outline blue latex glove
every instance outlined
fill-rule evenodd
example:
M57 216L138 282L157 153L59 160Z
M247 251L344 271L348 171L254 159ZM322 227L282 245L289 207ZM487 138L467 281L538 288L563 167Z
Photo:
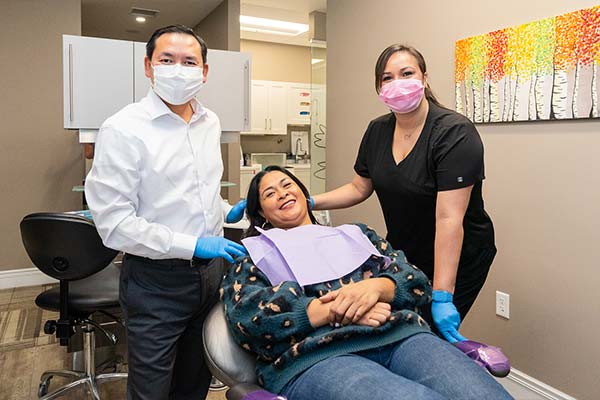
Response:
M223 258L231 263L234 263L234 257L242 256L247 254L246 250L242 245L221 237L203 237L197 239L194 253L194 257L208 259L219 257Z
M312 210L314 208L314 204L315 204L314 200L312 196L310 196L308 200L309 210Z
M243 217L245 210L247 202L245 199L244 199L235 204L231 210L228 213L226 217L226 223L235 223L240 221Z
M432 304L431 308L433 320L436 326L442 335L448 342L453 343L464 341L467 339L461 335L458 331L461 322L460 315L452 301L454 296L449 292L438 290L434 290L432 294Z

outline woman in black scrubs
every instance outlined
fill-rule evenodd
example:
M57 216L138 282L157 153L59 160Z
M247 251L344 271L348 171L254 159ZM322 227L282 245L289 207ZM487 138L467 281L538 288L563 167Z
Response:
M363 137L354 168L356 174L351 182L334 190L314 197L314 209L334 209L350 207L364 201L375 191L381 205L388 233L386 239L396 248L404 251L409 261L425 272L432 281L434 291L430 310L423 310L425 318L433 322L441 334L451 343L465 339L458 333L460 323L470 309L483 285L496 252L492 221L485 211L482 196L482 181L484 177L483 146L477 130L467 118L442 106L436 99L427 83L428 77L424 58L415 48L401 45L392 45L383 51L377 62L375 70L375 88L381 99L392 112L371 121Z

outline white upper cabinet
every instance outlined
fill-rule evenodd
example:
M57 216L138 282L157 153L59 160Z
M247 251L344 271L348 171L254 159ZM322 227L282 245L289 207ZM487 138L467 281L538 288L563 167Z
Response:
M250 129L250 54L238 52L208 49L207 61L209 67L206 84L201 88L197 97L202 104L217 114L220 120L222 131L233 131L238 132Z
M98 129L105 120L128 104L141 100L151 88L150 80L145 75L144 67L145 43L77 36L63 35L64 128L69 129ZM201 103L216 113L220 119L222 131L237 132L250 129L250 55L245 53L215 50L209 50L207 57L209 71L206 85L202 87L198 97Z
M288 89L287 85L276 82L272 82L270 87L269 94L269 134L280 134L284 135L287 134L287 101Z
M133 42L126 41L63 35L64 128L68 129L91 128L98 128L106 118L132 102L134 86L132 70L133 60Z
M245 132L246 134L269 135L285 135L287 132L287 96L288 88L287 84L283 82L252 80L251 103L251 110L252 120L250 132Z
M251 109L252 121L250 131L241 132L246 135L287 135L287 124L296 125L307 125L311 124L312 93L310 84L274 81L252 80L251 89Z
M267 82L257 81L253 80L251 87L251 133L264 134L268 131L268 118L269 114L268 109L268 98L269 86Z

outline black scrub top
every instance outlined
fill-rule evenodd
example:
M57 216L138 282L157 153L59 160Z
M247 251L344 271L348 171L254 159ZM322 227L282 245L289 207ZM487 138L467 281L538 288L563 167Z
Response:
M464 236L461 260L473 259L480 251L494 246L494 232L491 220L485 211L482 196L482 182L484 178L483 145L475 126L465 116L438 106L430 102L428 114L422 131L414 147L404 160L396 164L393 157L392 146L395 127L395 114L389 113L371 121L362 139L354 169L358 175L371 179L382 209L388 233L386 238L395 249L403 250L409 261L425 272L429 278L433 279L436 202L437 192L462 188L474 185L463 222Z

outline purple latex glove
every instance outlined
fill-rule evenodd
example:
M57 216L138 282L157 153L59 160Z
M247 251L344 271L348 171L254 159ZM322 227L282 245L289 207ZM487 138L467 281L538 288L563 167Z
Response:
M454 343L455 346L478 364L488 370L493 376L500 377L504 377L508 375L510 371L510 363L507 357L502 352L500 348L469 340Z
M241 399L244 400L286 400L288 399L284 396L278 395L268 392L264 390L259 390L247 394Z

